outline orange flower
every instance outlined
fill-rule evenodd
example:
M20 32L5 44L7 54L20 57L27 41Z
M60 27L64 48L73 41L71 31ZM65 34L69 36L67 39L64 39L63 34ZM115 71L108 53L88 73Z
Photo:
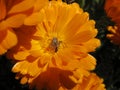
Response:
M113 21L119 26L120 26L120 1L118 0L106 0L105 3L105 9L107 14L112 20Z
M25 19L27 15L29 15L34 11L36 11L41 8L44 4L45 2L46 4L47 0L46 1L42 0L6 0L8 1L4 0L0 0L0 38L1 36L0 41L0 55L6 52L7 50L15 45L16 45L17 41L16 35L15 35L13 30L11 29L16 28L17 28L21 26L22 24L23 26L24 20ZM39 2L39 7L37 3Z
M107 14L111 19L111 20L115 22L115 26L109 26L108 28L108 32L109 30L111 34L108 34L107 37L112 40L110 41L118 45L120 45L120 1L118 0L106 0L105 5L105 9Z
M110 42L117 44L115 45L120 45L120 31L117 26L108 26L108 31L112 32L109 34L107 34L107 37L112 41Z
M37 90L45 90L43 89L48 90L60 90L60 87L61 88L65 88L66 89L61 89L61 90L68 90L68 89L71 90L76 84L68 77L72 75L72 72L66 70L62 70L55 68L49 68L48 70L42 73L35 79L33 81L30 85L30 89L31 88L35 87L36 89Z
M106 90L105 87L105 85L103 83L103 79L100 79L95 73L91 73L88 77L84 77L84 78L82 83L78 84L72 89L70 90ZM64 90L64 89L63 88L63 90Z
M48 70L42 73L35 79L33 81L30 85L30 89L31 88L35 87L36 89L37 90L44 90L42 89L49 90L106 90L105 87L105 85L103 83L103 79L99 78L95 73L91 73L88 75L83 77L83 78L82 82L77 83L73 82L70 78L71 76L77 79L79 79L75 77L72 72L66 70L62 70L55 68L49 68ZM75 73L77 74L77 73L79 70Z
M16 29L16 34L18 37L18 44L8 52L8 58L15 59L16 63L12 69L12 71L18 73L18 74L17 78L21 78L22 75L21 83L23 83L27 82L31 83L30 79L36 77L50 68L58 68L62 70L68 70L72 72L77 69L80 68L81 72L81 77L89 73L89 71L94 69L96 64L96 61L94 57L88 54L88 52L92 52L93 51L100 45L100 41L94 37L97 35L97 31L95 28L95 23L93 20L89 20L89 17L87 12L83 12L83 11L76 3L70 4L63 3L62 1L50 1L49 5L48 5L41 10L40 11L38 15L39 15L43 14L44 16L41 22L36 23L36 21L35 20L36 25L32 26L23 26L17 30ZM75 82L77 81L72 80ZM73 77L70 78L73 79ZM32 22L32 17L31 20Z

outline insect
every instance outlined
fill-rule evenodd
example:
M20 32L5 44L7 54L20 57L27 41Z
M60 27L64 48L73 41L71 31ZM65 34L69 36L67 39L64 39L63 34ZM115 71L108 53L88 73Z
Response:
M51 42L51 45L55 52L57 52L60 45L61 41L57 41L59 40L55 37L54 36Z

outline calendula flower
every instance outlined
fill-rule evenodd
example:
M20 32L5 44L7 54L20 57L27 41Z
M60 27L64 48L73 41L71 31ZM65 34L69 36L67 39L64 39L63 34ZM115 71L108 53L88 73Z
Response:
M115 45L120 45L120 29L116 26L108 26L108 31L110 31L109 35L108 33L107 36L111 41L111 42L117 44Z
M108 32L109 30L111 34L108 34L107 36L111 41L112 42L118 45L120 45L120 1L118 0L106 0L105 5L106 15L107 13L108 17L110 17L113 22L115 22L115 26L108 26Z
M35 79L33 81L30 85L30 89L31 88L35 87L36 89L37 90L45 90L43 89L48 90L106 90L105 87L105 85L103 83L103 79L99 78L95 73L89 73L89 75L83 77L83 78L82 82L76 83L72 81L69 77L72 76L76 78L77 79L73 73L69 71L65 70L58 69L56 68L49 68L48 70L42 73ZM80 70L77 70L76 73L77 75L78 73L79 72L77 71L81 72Z
M72 75L72 72L66 70L62 70L57 68L49 68L48 70L42 73L35 79L33 81L30 85L30 88L34 88L33 87L37 89L35 90L45 90L43 89L48 90L66 90L70 89L70 90L77 84L75 83L68 77ZM65 89L60 89L63 88Z
M84 77L83 81L81 82L83 83L78 84L72 89L70 90L106 90L105 87L105 85L103 83L103 79L99 78L95 73L91 73L88 77ZM64 89L63 88L63 90L64 90Z
M106 13L112 20L113 21L117 24L116 25L120 26L120 1L118 0L105 0L105 9Z
M16 34L18 37L18 44L8 52L8 58L10 58L16 60L16 64L13 66L12 71L16 73L18 73L16 78L22 78L21 81L22 85L23 84L27 82L30 83L34 80L33 79L40 75L42 73L46 71L50 68L57 68L63 70L68 70L74 73L74 70L80 68L81 72L81 76L78 77L86 76L86 73L95 68L96 62L95 58L89 54L87 53L95 51L95 50L99 45L100 47L100 41L94 37L97 35L97 30L95 27L95 21L91 20L89 20L89 16L87 12L83 12L83 11L79 6L79 5L75 3L71 4L67 4L62 2L63 1L50 1L48 5L43 8L39 11L38 15L44 15L43 19L39 22L33 20L34 25L32 26L23 26L16 30ZM72 81L76 82L73 77L70 77ZM34 18L31 18L31 22L32 20ZM31 25L33 24L28 24Z
M0 0L0 38L1 36L0 41L0 55L6 52L7 50L15 45L16 45L17 41L16 35L15 35L13 30L11 29L16 28L17 28L21 26L22 24L23 26L24 20L27 16L33 14L31 13L39 10L45 5L43 4L45 4L49 1L47 0L6 0L8 1L4 0ZM39 1L39 6L38 4Z

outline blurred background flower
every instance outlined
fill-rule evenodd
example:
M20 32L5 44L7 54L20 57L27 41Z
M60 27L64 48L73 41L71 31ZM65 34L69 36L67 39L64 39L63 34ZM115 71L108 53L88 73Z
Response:
M110 34L107 35L107 36L111 41L112 42L118 45L120 45L120 16L119 18L120 14L120 1L116 0L106 0L105 3L105 10L107 15L115 24L115 26L109 26L108 29L110 33Z

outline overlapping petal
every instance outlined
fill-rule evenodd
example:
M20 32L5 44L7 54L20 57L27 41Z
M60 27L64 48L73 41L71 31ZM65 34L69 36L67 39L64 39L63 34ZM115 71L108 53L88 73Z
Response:
M22 0L22 2L20 2L12 7L8 13L9 14L21 12L25 11L33 7L35 3L35 0ZM40 0L40 1L41 1L42 0Z
M26 15L28 15L28 9L32 14L32 12L31 8L35 8L34 7L35 0L30 0L32 1L28 0L24 0L20 1L18 0L14 1L12 0L8 0L7 2L4 0L0 0L1 8L0 9L1 13L2 13L0 17L1 17L0 26L1 26L0 30L3 30L7 28L11 28L11 24L13 28L14 27L17 27L23 24L24 20ZM2 26L4 23L4 28L2 28Z
M29 14L23 11L29 11L27 10L31 11L31 7L32 8L34 3L32 3L36 1L32 0L31 1L33 2L31 3L30 4L30 0L14 0L16 1L10 0L0 0L0 38L1 36L0 40L1 38L0 42L1 40L0 45L0 55L3 54L9 49L15 45L16 45L17 41L17 38L15 34L12 30L14 29L12 28L17 28L23 25L24 21L24 19L27 17L25 16ZM24 7L25 6L27 7Z
M84 78L82 82L83 83L78 84L72 89L70 90L106 90L105 87L105 85L103 83L103 79L99 78L95 73L91 73L88 77L84 77Z
M103 79L99 78L95 73L91 73L86 76L82 77L82 81L80 82L76 82L78 83L73 82L71 78L69 77L73 76L76 80L79 78L74 75L73 74L72 72L68 71L61 70L56 68L49 68L48 70L42 73L35 79L34 79L32 84L30 84L31 89L33 87L34 87L38 90L46 89L47 90L54 90L52 89L57 90L106 90L105 87L105 85L103 83ZM79 70L75 73L77 74L82 72L83 71Z
M0 55L5 54L3 53L7 52L8 49L13 47L13 46L17 44L17 37L12 29L8 29L4 31L0 31Z
M44 7L45 4L48 3L48 0L44 1L46 0L14 0L16 1L12 0L8 0L6 1L4 0L0 0L0 14L1 12L0 17L0 33L4 32L2 30L7 30L21 27L24 23L25 18L27 18L27 16L32 15L32 13L37 11L41 9L43 7ZM4 40L5 40L5 38L1 38ZM14 45L16 44L12 44L10 45ZM1 50L3 49L1 46ZM39 6L38 4L39 1ZM12 46L7 46L10 47ZM8 31L4 31L6 32Z

